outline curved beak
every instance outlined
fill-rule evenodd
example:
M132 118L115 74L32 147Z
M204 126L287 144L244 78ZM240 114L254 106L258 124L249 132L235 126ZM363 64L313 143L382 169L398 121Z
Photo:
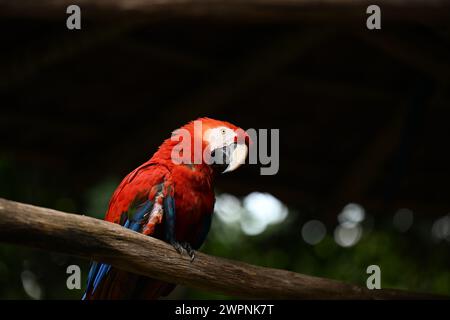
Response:
M246 144L242 143L236 144L238 143L233 143L235 144L230 145L231 152L228 165L224 171L222 173L230 172L233 171L245 163L245 160L247 156L248 152L248 148Z

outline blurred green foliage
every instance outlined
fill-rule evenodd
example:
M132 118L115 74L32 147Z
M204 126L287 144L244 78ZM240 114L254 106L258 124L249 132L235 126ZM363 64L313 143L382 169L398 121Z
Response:
M429 233L422 230L430 230L432 221L422 220L415 221L412 229L405 233L399 233L392 226L392 216L386 215L381 219L373 212L374 221L373 225L364 229L363 237L355 246L347 248L340 247L334 240L332 230L328 230L326 237L318 244L314 246L304 243L301 234L301 226L306 220L296 207L282 223L270 226L266 231L256 236L249 236L243 233L237 225L228 225L214 217L211 231L202 251L211 254L263 266L285 269L316 276L325 277L365 285L367 277L366 267L373 264L379 265L381 269L382 287L387 287L445 294L450 295L450 247L448 242L435 243ZM73 264L81 266L84 287L90 262L64 255L11 245L0 244L0 299L80 299L84 290L68 290L66 286L66 267ZM30 168L17 168L11 158L0 157L0 197L71 212L87 213L102 219L111 195L120 180L119 177L108 177L102 182L85 190L84 194L72 193L71 187L63 178L44 171L37 172ZM169 298L231 298L209 292L202 292L188 288L179 287Z

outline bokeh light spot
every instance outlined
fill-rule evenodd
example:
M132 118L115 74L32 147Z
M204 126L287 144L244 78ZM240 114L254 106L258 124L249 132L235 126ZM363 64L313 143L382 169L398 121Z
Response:
M398 210L395 214L393 218L393 224L396 229L401 232L405 232L410 229L413 223L413 213L411 210L403 208L403 209Z
M31 298L35 300L40 300L42 297L42 290L37 280L37 278L33 272L26 270L21 273L21 277L23 288L27 295Z
M362 235L362 230L361 225L357 224L353 226L342 225L338 225L335 230L334 235L335 240L337 244L343 247L350 247L356 244L360 239Z
M446 240L450 242L450 214L447 215L436 220L433 224L431 232L432 232L432 236L435 240L439 241L442 240Z
M342 211L338 216L338 220L341 225L345 225L348 227L352 227L361 222L365 219L365 212L364 208L360 205L355 203L349 203L344 207Z
M315 245L321 242L325 236L326 234L326 229L325 225L321 222L317 220L310 220L303 225L301 232L303 238L305 242L311 245Z
M219 219L228 224L236 222L240 219L243 208L242 209L241 201L236 197L232 195L228 194L222 194L217 196L215 204L215 211L218 215Z

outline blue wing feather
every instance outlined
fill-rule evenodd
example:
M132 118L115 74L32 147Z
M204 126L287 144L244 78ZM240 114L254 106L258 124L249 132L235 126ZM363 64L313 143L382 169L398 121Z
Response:
M88 277L87 285L85 293L82 299L85 300L87 292L94 293L98 286L108 273L111 268L111 265L103 263L92 262ZM126 220L123 226L134 231L139 232L143 225L143 221L146 214L150 212L153 206L153 201L147 200L136 208L136 212L134 214L131 218Z
M91 264L90 270L88 276L87 287L82 299L85 300L86 296L86 293L90 291L93 284L94 276L97 273L100 266L97 262L93 261Z
M176 217L175 208L175 202L173 197L169 195L164 198L164 204L163 202L164 207L165 227L165 235L166 239L170 244L174 241L176 241L175 236L175 215Z

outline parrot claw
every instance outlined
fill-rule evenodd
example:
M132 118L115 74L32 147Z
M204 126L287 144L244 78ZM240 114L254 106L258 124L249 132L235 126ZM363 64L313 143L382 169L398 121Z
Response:
M188 255L189 255L191 259L190 261L191 261L192 263L195 258L195 251L191 246L189 243L185 242L182 244L185 249L186 250Z
M185 250L183 246L179 242L173 241L172 240L171 244L177 252L181 255L185 252Z
M177 252L181 255L185 253L185 252L189 255L191 259L190 261L191 261L192 263L195 258L195 250L193 249L192 248L190 244L186 242L180 243L176 241L172 241L171 244Z

